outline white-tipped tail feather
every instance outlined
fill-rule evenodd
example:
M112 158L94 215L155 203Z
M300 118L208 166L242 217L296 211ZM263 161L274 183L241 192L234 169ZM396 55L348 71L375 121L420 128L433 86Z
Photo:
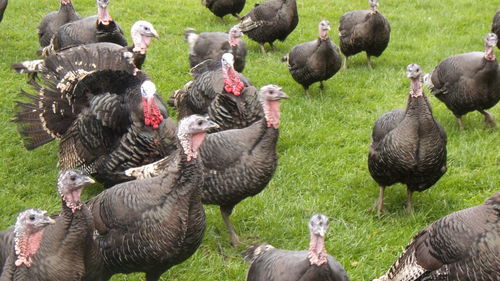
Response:
M32 73L41 72L42 69L44 65L44 60L33 60L31 61L25 61L18 63L12 64L12 66L11 66L16 72L21 73Z

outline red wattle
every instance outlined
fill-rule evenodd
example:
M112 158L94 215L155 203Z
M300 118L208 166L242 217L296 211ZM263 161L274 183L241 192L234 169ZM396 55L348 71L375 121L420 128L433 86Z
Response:
M154 98L152 98L148 101L147 99L143 98L142 97L143 108L144 122L146 126L152 126L154 130L155 129L158 129L160 123L162 122L163 118L158 106L154 100Z
M224 79L224 87L225 91L229 93L233 93L235 96L239 96L241 93L241 91L244 87L244 85L237 74L234 70L231 70L227 72L228 79Z

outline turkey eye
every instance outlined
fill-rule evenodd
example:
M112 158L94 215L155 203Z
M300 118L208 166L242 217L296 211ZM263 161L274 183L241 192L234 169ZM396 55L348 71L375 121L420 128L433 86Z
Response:
M145 30L148 31L149 29L149 27L145 27Z
M73 174L70 178L71 181L75 181L76 180L76 176L74 175Z
M200 127L203 123L204 122L200 120L199 122L198 120L198 124Z
M32 222L33 221L35 220L35 215L30 215L29 218Z

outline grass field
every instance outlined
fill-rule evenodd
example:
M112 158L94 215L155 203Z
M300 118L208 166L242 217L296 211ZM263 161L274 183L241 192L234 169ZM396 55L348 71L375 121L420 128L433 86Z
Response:
M251 243L265 241L279 248L307 249L309 237L306 224L312 213L321 212L333 218L326 242L327 250L344 266L352 280L370 280L384 273L414 234L429 223L452 212L482 203L484 199L500 189L500 129L486 127L480 114L476 112L464 116L465 131L459 131L452 113L434 97L430 97L435 117L446 129L448 136L448 171L431 189L414 195L415 212L410 216L405 213L406 188L400 184L387 188L384 215L379 219L370 210L378 195L378 187L367 170L367 159L373 123L382 113L405 105L409 82L404 73L407 64L416 62L427 72L443 59L453 54L483 50L483 37L490 29L492 19L499 1L443 0L417 0L413 1L381 0L380 10L388 19L392 27L391 42L381 57L373 60L374 70L367 69L365 54L360 54L350 58L350 66L325 83L326 88L322 95L318 95L318 85L311 86L312 100L306 99L302 87L294 82L280 58L296 44L317 38L317 24L323 18L329 19L332 25L331 38L338 45L338 20L343 13L355 9L368 9L368 0L297 0L300 20L296 30L268 56L262 56L256 43L245 38L249 51L245 75L258 87L271 83L281 85L291 98L282 103L282 124L279 145L280 162L274 178L262 193L239 204L231 217L243 244L232 248L217 206L206 206L207 226L204 240L199 250L187 261L164 274L161 280L244 280L248 266L241 257L241 252ZM60 209L60 200L56 194L55 184L58 143L54 142L33 151L26 151L11 119L20 88L27 88L24 77L8 68L11 63L34 58L38 47L37 26L43 15L58 8L58 0L12 0L0 25L0 124L2 131L0 138L0 228L6 228L13 223L18 212L27 208L36 207L55 212ZM112 0L110 14L128 31L135 20L144 19L154 24L161 38L151 46L144 69L153 79L164 98L190 79L188 72L187 46L183 41L184 27L192 27L199 31L226 31L237 21L228 15L223 23L202 6L199 1L153 0L146 1ZM73 0L77 10L83 17L96 13L94 0ZM111 280L142 280L142 274L130 275L117 275ZM96 184L84 192L85 198L90 198L102 189ZM489 111L500 121L499 105ZM243 13L251 9L256 0L248 0Z

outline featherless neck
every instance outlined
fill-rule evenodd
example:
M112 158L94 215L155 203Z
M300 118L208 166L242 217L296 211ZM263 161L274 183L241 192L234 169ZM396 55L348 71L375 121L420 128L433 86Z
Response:
M42 229L38 231L31 234L28 230L23 230L18 233L16 231L15 240L15 253L17 256L15 263L16 266L26 265L27 267L31 267L33 262L32 258L40 247L41 242L43 235L44 230Z
M423 96L423 93L422 88L420 84L420 77L416 77L418 78L411 78L411 84L410 91L410 95L415 98Z
M146 98L142 97L143 111L144 121L144 125L153 127L153 129L158 129L160 124L163 120L164 118L162 114L154 97L155 96Z
M320 39L324 41L329 39L327 30L325 30L321 29L320 32Z
M261 101L267 125L267 127L272 127L276 129L278 129L280 124L280 102L279 100L271 101L265 100L267 101Z
M489 61L495 61L496 59L496 57L494 53L494 47L492 46L486 45L485 50L484 58Z
M230 46L234 47L239 45L240 41L241 40L237 37L235 37L230 34L229 35L228 41L230 45Z
M321 266L322 265L326 263L327 263L327 255L324 243L324 237L316 234L311 234L310 247L309 246L308 257L309 261L311 265Z
M201 145L205 137L206 133L204 132L199 132L201 133L193 134L179 134L178 137L179 142L182 149L181 154L181 156L185 155L187 163L198 157L198 152Z

